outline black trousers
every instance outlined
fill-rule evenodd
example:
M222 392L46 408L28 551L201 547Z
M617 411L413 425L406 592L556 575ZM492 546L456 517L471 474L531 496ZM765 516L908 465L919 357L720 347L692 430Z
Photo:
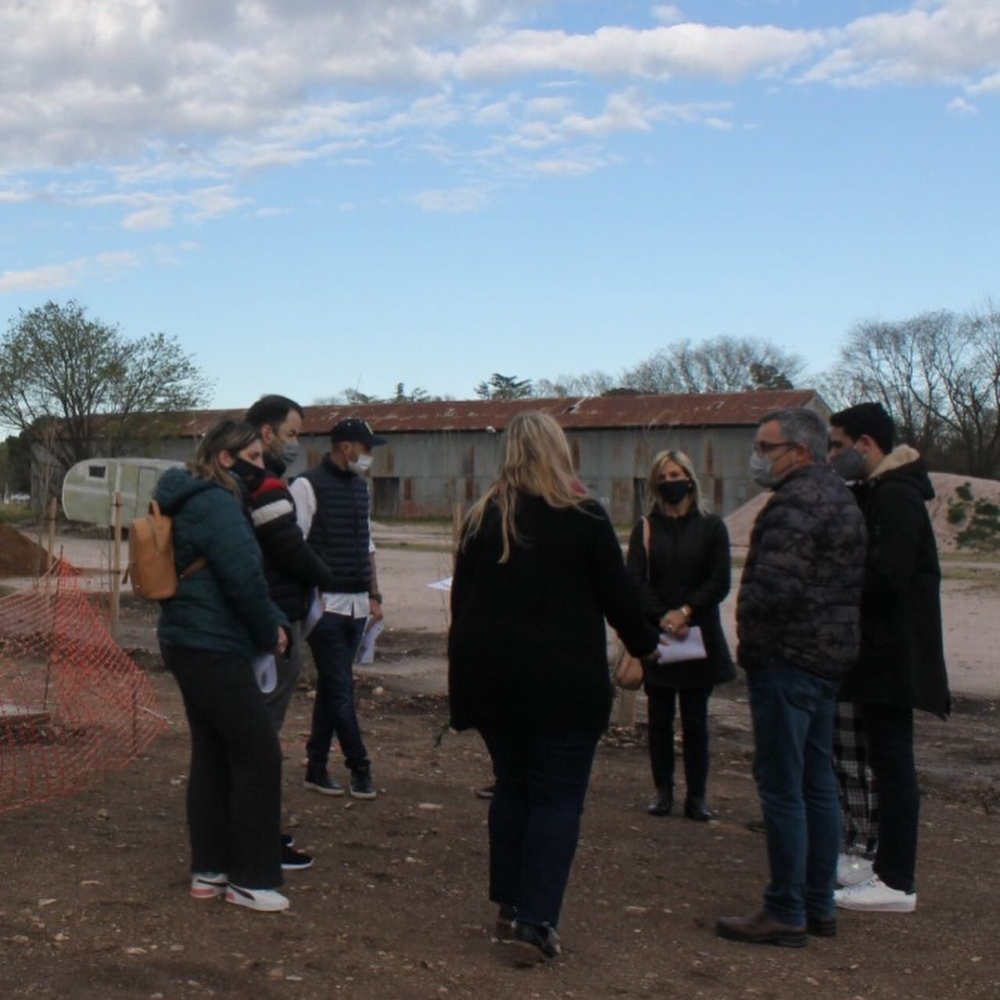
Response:
M234 884L253 889L273 889L282 884L280 827L281 751L277 733L249 661L229 653L163 645L162 651L166 667L174 674L182 694L191 734L191 758L187 797L187 815L192 853L191 871L225 873Z
M649 748L654 785L659 790L673 789L675 767L674 722L677 701L679 701L682 726L682 744L687 798L705 798L709 763L708 717L707 708L712 687L678 691L672 688L648 685L645 689L648 704Z

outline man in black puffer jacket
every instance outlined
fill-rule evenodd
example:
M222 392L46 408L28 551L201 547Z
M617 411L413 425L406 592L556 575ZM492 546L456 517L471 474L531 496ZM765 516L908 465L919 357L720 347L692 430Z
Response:
M774 492L754 524L737 602L738 662L746 671L755 746L753 769L765 822L771 880L764 893L762 909L746 918L726 917L717 922L718 935L734 940L802 947L808 933L829 936L835 933L834 889L840 834L838 791L832 763L833 720L838 683L856 659L860 639L859 610L864 573L866 534L863 518L844 482L825 463L829 429L821 417L811 410L798 408L769 412L758 427L750 464L756 482Z
M939 562L936 541L926 504L935 494L922 458L912 447L894 445L894 424L881 404L868 402L844 410L831 417L830 465L855 485L856 496L866 521L869 538L861 612L861 653L845 680L839 696L852 705L878 790L879 838L870 879L837 891L838 907L869 912L911 912L916 908L915 869L918 836L919 792L913 750L913 711L918 708L944 718L950 713L950 695L943 649Z
M299 454L298 438L302 428L303 410L298 404L285 396L267 395L258 400L246 413L245 420L260 430L267 474L262 484L250 496L250 509L255 532L264 556L264 568L271 598L285 614L293 626L291 656L278 664L278 675L275 689L267 694L267 703L277 728L281 729L302 668L302 645L301 626L309 611L315 590L330 590L334 583L331 571L306 542L297 521L294 502L288 487L283 479L287 466L293 463Z
M303 624L317 590L327 589L334 583L330 570L306 542L297 521L294 501L283 478L286 468L298 458L303 409L291 399L278 395L265 395L246 412L245 421L260 430L263 445L266 475L260 486L251 493L249 506L252 522L264 559L264 570L271 599L289 619L292 640L287 657L276 657L276 680L274 688L265 694L267 707L276 728L280 732L302 669ZM287 870L308 868L313 860L309 855L295 849L291 835L282 834L282 867Z

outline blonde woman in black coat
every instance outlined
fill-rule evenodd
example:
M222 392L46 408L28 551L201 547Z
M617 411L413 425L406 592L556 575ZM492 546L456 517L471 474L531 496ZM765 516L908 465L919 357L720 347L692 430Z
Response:
M675 757L674 744L674 716L679 701L683 735L682 740L686 789L684 816L702 822L714 818L705 801L709 766L708 701L715 684L733 679L735 670L721 624L719 606L730 590L730 546L728 532L721 517L708 513L691 460L684 452L662 450L653 460L647 488L652 499L648 519L648 555L642 518L635 526L630 537L627 562L630 575L641 590L643 611L650 623L656 623L681 643L694 625L701 629L706 654L703 658L646 667L644 686L648 701L650 756L656 795L646 811L655 816L668 816L673 807Z
M632 655L655 658L660 631L645 620L627 574L615 531L605 511L578 483L566 437L552 416L528 412L514 417L503 433L498 477L466 517L456 558L451 595L452 622L448 641L451 724L454 729L478 728L491 757L496 784L489 815L489 895L499 907L497 935L511 941L510 955L520 964L534 964L554 957L560 951L556 929L576 847L592 763L613 702L607 660L605 621L611 623Z

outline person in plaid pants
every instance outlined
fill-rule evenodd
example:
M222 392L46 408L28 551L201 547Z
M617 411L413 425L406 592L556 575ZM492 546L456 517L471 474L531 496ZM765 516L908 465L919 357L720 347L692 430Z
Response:
M843 850L838 860L837 880L839 885L854 885L871 877L872 862L878 847L878 796L868 759L868 748L863 719L863 707L849 701L838 700L834 726L834 764L840 790L842 817Z

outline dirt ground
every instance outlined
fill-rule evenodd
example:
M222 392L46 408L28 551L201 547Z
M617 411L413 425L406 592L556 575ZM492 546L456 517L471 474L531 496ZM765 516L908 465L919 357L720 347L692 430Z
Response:
M475 733L440 735L447 713L441 690L445 601L424 584L447 574L448 558L432 542L391 542L380 558L389 619L374 666L359 675L360 713L381 794L374 803L322 797L303 789L301 761L310 712L310 691L298 692L285 728L284 809L299 847L317 855L313 869L287 875L290 911L270 915L188 898L184 803L188 738L179 696L152 649L150 608L125 600L121 640L149 672L171 727L140 760L90 792L3 816L4 878L0 893L0 996L80 998L243 998L295 1000L453 997L502 998L682 997L877 1000L1000 997L1000 951L995 943L1000 862L1000 721L995 677L958 701L951 720L918 719L918 754L923 790L917 913L909 915L841 914L836 939L812 939L802 951L728 943L713 936L715 917L756 909L766 873L763 838L745 826L760 814L748 768L752 749L743 682L720 688L712 702L713 766L708 797L719 818L707 826L679 818L653 819L643 811L650 787L643 729L612 730L599 753L562 923L563 957L546 969L514 970L490 935L495 913L486 898L486 804L473 791L489 780L488 757ZM975 597L968 628L996 636L997 580L959 580L955 608ZM960 667L963 631L952 642L950 657Z

